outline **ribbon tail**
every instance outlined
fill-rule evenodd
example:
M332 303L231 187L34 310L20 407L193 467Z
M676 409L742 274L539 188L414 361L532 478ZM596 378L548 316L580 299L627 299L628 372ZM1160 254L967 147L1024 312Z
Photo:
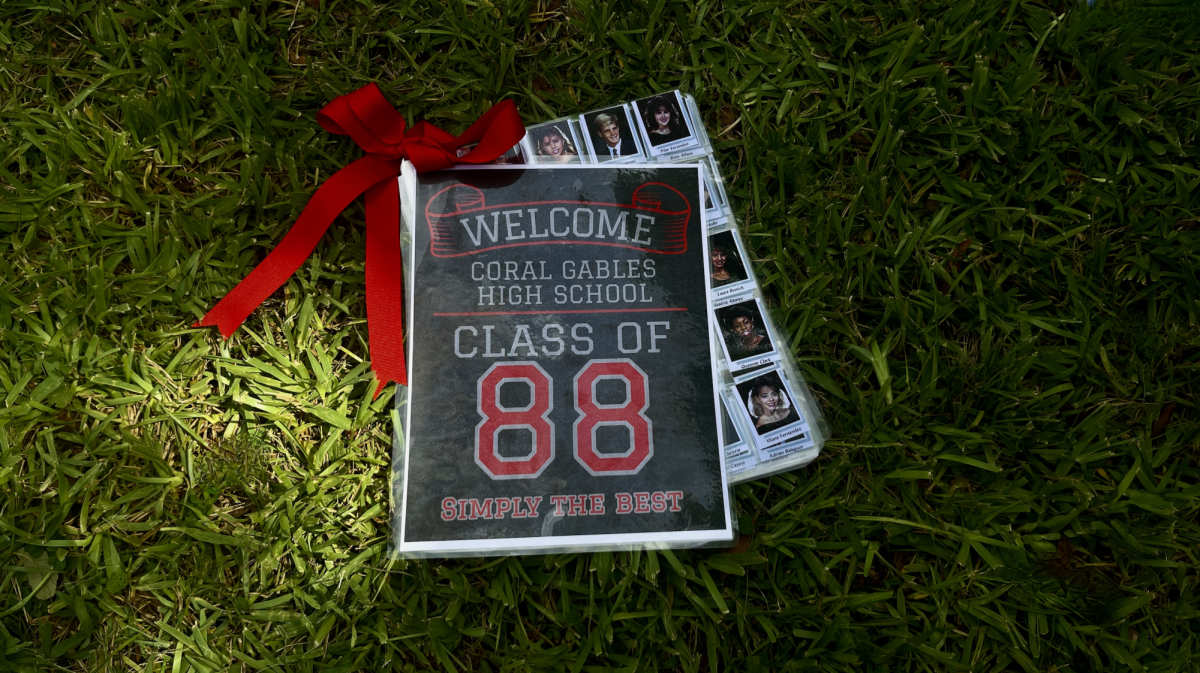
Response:
M368 155L353 162L330 177L320 186L288 233L260 264L199 321L192 326L199 327L216 325L225 338L230 337L254 310L287 281L311 253L333 220L356 198L373 185L388 178L394 178L399 172L399 162L382 160Z
M377 397L390 380L407 386L403 331L403 278L400 233L400 205L397 181L391 179L377 183L366 191L366 263L365 274L368 335L372 369L375 373L377 384L373 397Z

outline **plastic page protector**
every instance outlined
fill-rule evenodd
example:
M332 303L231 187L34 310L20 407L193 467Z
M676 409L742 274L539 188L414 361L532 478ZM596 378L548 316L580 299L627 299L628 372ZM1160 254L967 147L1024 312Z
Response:
M410 255L410 386L402 420L405 455L395 509L393 552L403 556L443 556L667 546L682 547L727 542L734 536L721 442L708 313L711 297L701 175L699 166L494 167L421 174L416 179Z

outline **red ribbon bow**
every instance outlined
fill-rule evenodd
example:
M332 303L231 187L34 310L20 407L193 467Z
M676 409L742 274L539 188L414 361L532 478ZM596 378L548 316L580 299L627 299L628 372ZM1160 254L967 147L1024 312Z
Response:
M457 137L423 121L406 130L405 120L386 100L374 82L346 95L338 96L317 114L318 123L332 134L347 135L368 154L335 173L320 186L289 232L257 267L194 326L216 326L227 339L263 301L287 281L310 254L333 220L360 194L366 193L366 296L368 333L372 364L378 383L374 396L378 396L389 380L407 385L403 337L403 280L400 241L400 206L397 179L403 158L410 160L417 172L442 170L460 163L481 164L494 161L518 143L525 134L523 123L512 100L500 101ZM479 143L462 157L457 156L457 149L472 143Z

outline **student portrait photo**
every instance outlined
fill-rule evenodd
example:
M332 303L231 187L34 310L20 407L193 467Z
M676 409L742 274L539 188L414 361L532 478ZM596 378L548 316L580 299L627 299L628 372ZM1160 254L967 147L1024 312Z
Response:
M772 371L737 385L737 388L757 434L764 435L802 420L796 409L796 404L780 377L778 371Z
M654 147L694 137L684 116L677 94L673 93L662 94L635 102L648 142Z
M532 148L537 163L579 163L581 159L578 147L568 121L559 122L532 127L527 130Z
M603 162L642 154L634 137L626 109L622 107L614 107L600 112L584 115L585 132L597 161Z
M725 231L709 236L709 268L712 287L716 288L748 280L748 276L732 231Z
M751 298L716 310L717 319L722 328L722 335L728 358L731 363L753 357L772 353L774 348L764 326L764 322L755 299Z

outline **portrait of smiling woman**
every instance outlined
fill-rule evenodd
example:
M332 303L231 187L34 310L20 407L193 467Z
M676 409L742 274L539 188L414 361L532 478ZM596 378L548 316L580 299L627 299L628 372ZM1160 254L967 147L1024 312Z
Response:
M711 235L709 247L710 275L713 288L719 287L746 280L747 276L731 231Z
M729 360L734 363L750 357L771 353L774 348L768 335L759 326L763 323L753 299L717 310L719 320L725 328L723 335Z
M557 125L552 124L538 129L530 129L530 134L533 147L539 163L568 163L579 160L579 154L570 137Z
M646 130L649 142L653 146L658 146L687 138L691 135L675 97L663 94L638 103L642 116L642 121Z
M755 431L761 435L786 426L800 420L794 405L778 376L774 372L757 378L752 381L748 391L746 403L747 410L754 421Z

